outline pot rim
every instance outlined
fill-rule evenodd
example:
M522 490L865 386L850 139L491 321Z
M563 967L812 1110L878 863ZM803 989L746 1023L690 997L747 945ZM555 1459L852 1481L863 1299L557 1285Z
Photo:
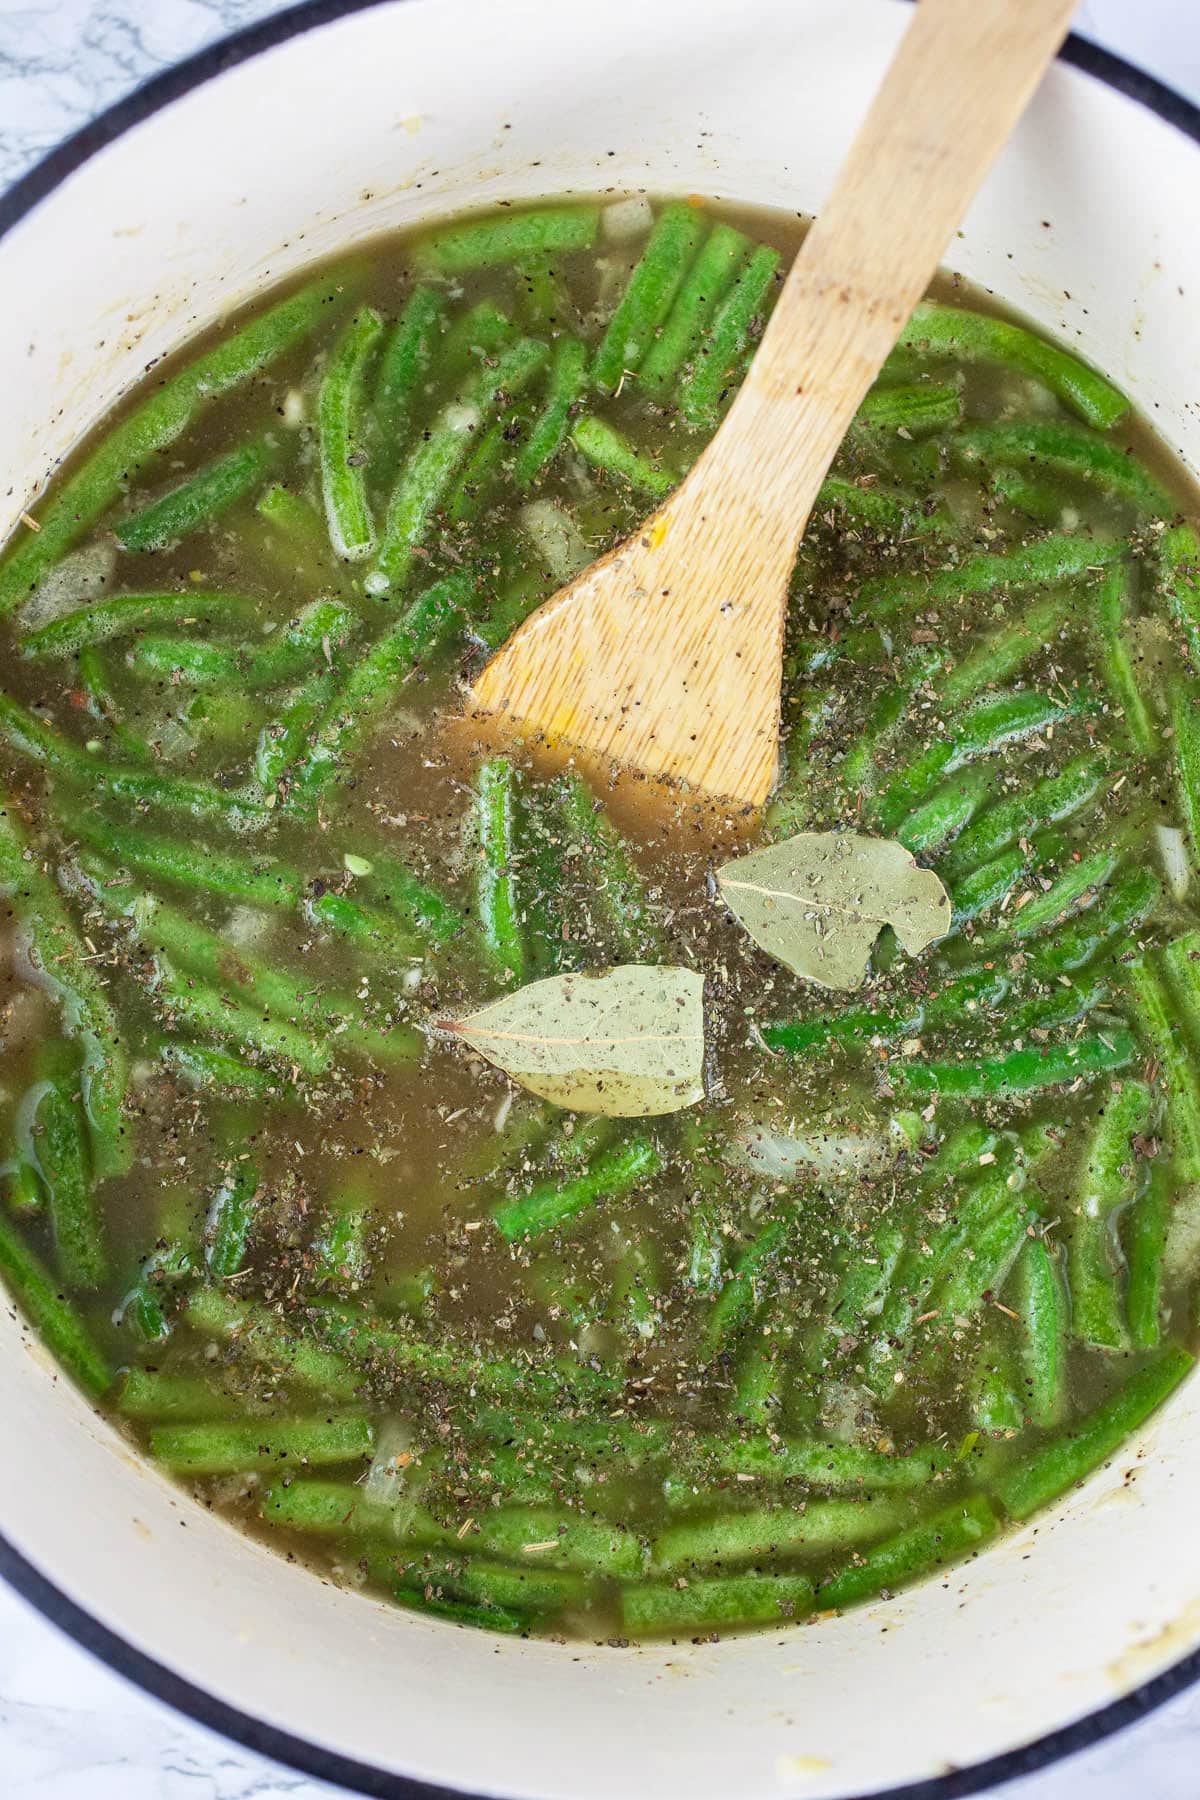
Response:
M310 1777L377 1800L490 1800L485 1790L467 1790L423 1782L329 1750L228 1704L138 1649L65 1594L0 1532L0 1577L54 1626L123 1678L196 1723L258 1754ZM79 167L126 132L213 78L304 33L390 1L386 0L300 0L269 18L225 36L156 74L60 142L0 195L0 239L8 234ZM1032 1742L964 1768L846 1800L959 1800L1051 1766L1135 1723L1200 1680L1200 1646L1131 1692ZM1071 32L1059 52L1060 60L1141 105L1200 146L1200 106L1123 58Z

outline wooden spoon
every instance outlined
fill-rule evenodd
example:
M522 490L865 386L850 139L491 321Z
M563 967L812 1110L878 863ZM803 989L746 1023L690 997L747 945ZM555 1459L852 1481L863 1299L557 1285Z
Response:
M1065 35L1075 0L922 0L823 209L788 274L749 373L721 428L680 486L634 536L580 575L528 618L483 669L472 691L476 708L536 733L733 802L761 805L776 779L784 616L788 580L819 486L866 392L930 280L963 213Z

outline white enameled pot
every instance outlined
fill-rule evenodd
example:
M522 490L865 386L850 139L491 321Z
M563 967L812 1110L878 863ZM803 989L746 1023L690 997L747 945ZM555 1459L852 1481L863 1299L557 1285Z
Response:
M1192 1381L1139 1439L1064 1504L947 1578L837 1620L710 1645L638 1649L495 1640L337 1591L227 1528L142 1464L0 1307L0 1524L9 1576L77 1636L148 1686L243 1740L371 1794L414 1794L418 1784L538 1800L711 1800L860 1795L911 1784L946 1799L1095 1736L1200 1672L1200 1385ZM453 209L568 191L699 192L814 213L909 16L900 0L415 0L360 6L306 6L160 79L56 155L0 202L0 284L6 325L0 447L0 527L6 532L59 455L162 352L268 283L353 241ZM1079 46L1054 67L948 258L1114 376L1183 458L1200 465L1200 155L1197 117L1165 91Z

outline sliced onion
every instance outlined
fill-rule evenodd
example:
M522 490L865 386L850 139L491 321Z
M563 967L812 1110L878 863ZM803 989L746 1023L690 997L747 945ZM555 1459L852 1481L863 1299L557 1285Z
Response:
M19 623L23 632L38 628L99 598L111 580L116 560L116 544L106 538L84 546L62 559L22 606Z
M544 499L528 503L520 511L519 520L549 574L558 582L564 582L593 560L574 521L566 511L552 500Z
M399 1458L410 1451L416 1435L411 1421L396 1418L384 1420L377 1432L375 1454L363 1484L363 1492L369 1500L394 1507L404 1498L411 1463L400 1464Z
M825 1178L858 1177L887 1167L904 1146L903 1141L882 1139L877 1135L847 1131L811 1132L801 1135L750 1125L732 1136L729 1142L733 1159L752 1171L778 1180L795 1181L814 1175Z
M1170 894L1177 902L1185 899L1192 883L1192 870L1184 834L1179 828L1157 824L1155 830L1158 853Z
M649 199L643 195L634 195L613 203L604 208L601 215L601 231L604 238L611 242L624 242L638 237L648 232L653 222L653 210Z

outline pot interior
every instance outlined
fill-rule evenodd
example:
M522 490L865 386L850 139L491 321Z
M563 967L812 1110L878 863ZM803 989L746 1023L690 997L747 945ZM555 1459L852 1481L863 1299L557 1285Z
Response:
M471 1791L572 1800L611 1795L860 1794L974 1764L1054 1731L1146 1681L1200 1642L1200 1542L1191 1517L1200 1461L1197 1389L1188 1384L1142 1438L1060 1507L944 1579L837 1620L715 1644L626 1648L493 1640L335 1590L225 1527L137 1460L0 1312L0 1429L21 1451L6 1467L0 1525L16 1549L70 1597L136 1648L249 1716L371 1767ZM565 8L546 0L416 0L373 7L301 34L217 76L135 125L71 175L0 243L12 355L0 430L0 489L6 530L57 459L150 361L266 283L365 236L498 199L602 191L694 192L815 213L909 13L897 0L671 0ZM1200 238L1177 229L1180 202L1195 192L1200 150L1180 132L1087 75L1056 66L946 259L1113 376L1183 460L1199 467Z

